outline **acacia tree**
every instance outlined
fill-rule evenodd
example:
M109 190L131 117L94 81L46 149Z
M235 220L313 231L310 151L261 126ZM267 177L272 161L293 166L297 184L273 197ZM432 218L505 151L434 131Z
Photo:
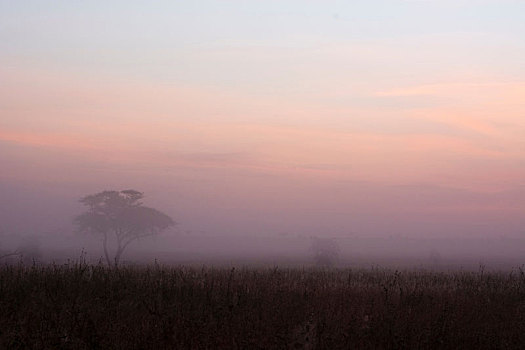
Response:
M105 191L84 197L79 201L88 208L86 212L76 217L74 221L81 232L89 232L102 236L103 247L106 260L109 266L118 266L123 253L130 243L142 238L155 235L175 224L171 217L155 209L144 206L140 199L144 197L143 193L133 190L125 190L123 191ZM116 241L113 257L110 252L109 245L110 240Z

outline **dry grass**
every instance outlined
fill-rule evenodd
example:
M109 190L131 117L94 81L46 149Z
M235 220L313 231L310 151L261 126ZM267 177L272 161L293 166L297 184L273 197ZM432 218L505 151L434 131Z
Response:
M116 270L79 263L60 266L5 266L0 269L0 348L12 349L270 349L495 349L519 349L525 346L525 276L522 270L506 273L444 273L379 270L250 269L178 268L154 266L139 268L124 267Z

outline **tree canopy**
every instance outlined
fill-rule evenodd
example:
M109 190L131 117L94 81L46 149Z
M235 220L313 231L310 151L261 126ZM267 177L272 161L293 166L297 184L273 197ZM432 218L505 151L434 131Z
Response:
M121 191L105 191L80 198L80 202L88 208L86 212L76 217L74 221L81 232L89 232L103 236L103 245L105 255L108 265L112 265L108 244L108 240L112 239L116 241L116 248L113 259L113 263L117 266L124 251L130 243L138 239L155 235L175 224L171 217L153 208L144 206L141 201L144 197L143 193L133 190L125 190Z

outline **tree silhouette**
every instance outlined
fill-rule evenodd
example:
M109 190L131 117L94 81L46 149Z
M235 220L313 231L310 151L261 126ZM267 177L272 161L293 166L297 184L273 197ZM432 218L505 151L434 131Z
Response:
M109 266L113 265L118 266L122 255L125 250L132 242L142 238L155 235L175 224L171 217L155 209L143 206L141 200L144 196L143 193L133 190L125 190L123 191L105 191L95 194L83 197L80 202L89 208L86 212L76 217L74 221L81 232L88 232L101 235L103 239L103 245L105 257ZM107 241L112 239L116 241L116 248L112 260Z
M314 262L315 260L316 265L321 266L330 267L334 265L338 258L340 250L338 245L335 239L331 238L320 238L315 236L311 238L311 243L310 250L313 254Z

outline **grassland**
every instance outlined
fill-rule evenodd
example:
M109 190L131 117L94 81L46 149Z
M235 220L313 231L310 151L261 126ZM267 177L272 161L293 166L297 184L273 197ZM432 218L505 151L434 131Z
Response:
M525 345L525 274L521 268L506 273L394 271L384 269L350 270L223 268L196 268L151 266L110 269L100 266L77 263L58 266L4 266L0 268L0 348L7 349L416 349L523 349Z

